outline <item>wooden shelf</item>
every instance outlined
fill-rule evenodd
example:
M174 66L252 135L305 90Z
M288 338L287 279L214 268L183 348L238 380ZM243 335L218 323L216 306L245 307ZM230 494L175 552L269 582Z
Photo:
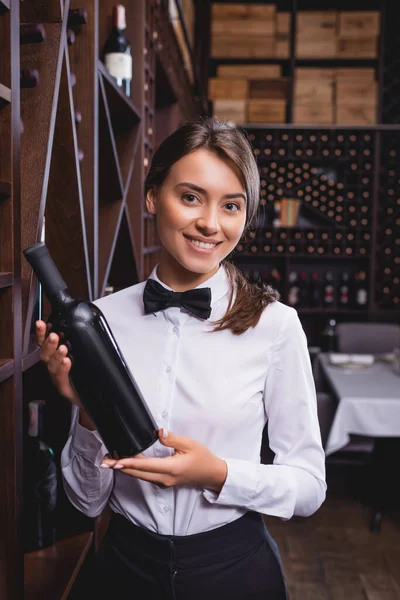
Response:
M22 370L23 372L27 370L36 364L40 359L39 355L40 353L40 348L37 348L22 358Z
M71 590L80 569L93 543L93 532L86 532L79 535L61 540L47 548L26 554L24 562L25 575L24 580L24 600L35 600L39 598L43 600L66 600Z
M2 181L0 181L0 198L3 197L7 197L11 195L11 183Z
M8 378L13 375L14 369L14 361L11 359L0 359L0 383Z
M13 282L13 273L9 272L2 272L4 273L0 273L0 289L6 288L12 286Z
M107 71L102 61L98 59L98 70L104 80L106 85L105 87L107 95L108 104L111 114L118 115L121 120L133 120L137 122L141 120L140 112L133 103L131 99L125 95L123 91L119 88L114 80Z
M6 105L11 103L11 89L4 85L0 83L0 109Z
M242 257L246 259L255 259L266 259L289 258L297 260L297 259L302 260L306 259L329 260L327 261L336 260L351 260L358 261L367 260L371 257L368 255L360 256L351 255L353 256L342 255L322 254L324 255L314 254L284 253L248 253L242 252L235 255L235 261L240 259Z
M368 309L358 309L336 308L335 307L329 308L318 308L306 307L302 308L296 308L297 312L304 315L308 314L312 315L335 314L347 314L351 315L366 314L369 312Z

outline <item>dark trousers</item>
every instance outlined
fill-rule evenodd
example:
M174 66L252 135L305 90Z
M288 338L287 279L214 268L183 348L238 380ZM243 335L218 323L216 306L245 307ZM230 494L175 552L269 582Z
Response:
M100 587L95 597L113 600L288 600L287 588L277 545L267 530L261 514L249 511L242 517L228 524L206 532L185 536L160 535L135 525L120 515L113 514L110 525L97 554L97 579Z

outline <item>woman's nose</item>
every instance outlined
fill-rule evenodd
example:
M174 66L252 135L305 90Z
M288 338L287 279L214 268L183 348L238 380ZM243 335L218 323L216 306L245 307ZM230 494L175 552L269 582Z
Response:
M202 229L207 230L214 232L220 230L220 226L218 216L218 210L207 210L198 218L197 223L198 227Z

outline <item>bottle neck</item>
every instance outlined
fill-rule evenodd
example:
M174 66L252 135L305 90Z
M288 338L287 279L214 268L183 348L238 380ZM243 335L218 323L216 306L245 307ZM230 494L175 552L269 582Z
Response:
M121 30L125 30L126 28L126 20L125 7L122 5L118 5L114 7L113 12L113 27L116 29Z

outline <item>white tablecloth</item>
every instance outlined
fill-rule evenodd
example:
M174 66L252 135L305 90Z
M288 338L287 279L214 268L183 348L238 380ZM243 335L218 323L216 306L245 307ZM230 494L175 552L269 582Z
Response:
M328 437L325 448L326 455L331 454L350 443L350 434L355 434L376 437L400 437L400 376L394 372L391 365L377 361L372 366L360 371L351 371L341 367L329 365L329 354L319 354L318 360L329 383L338 400L338 406Z

